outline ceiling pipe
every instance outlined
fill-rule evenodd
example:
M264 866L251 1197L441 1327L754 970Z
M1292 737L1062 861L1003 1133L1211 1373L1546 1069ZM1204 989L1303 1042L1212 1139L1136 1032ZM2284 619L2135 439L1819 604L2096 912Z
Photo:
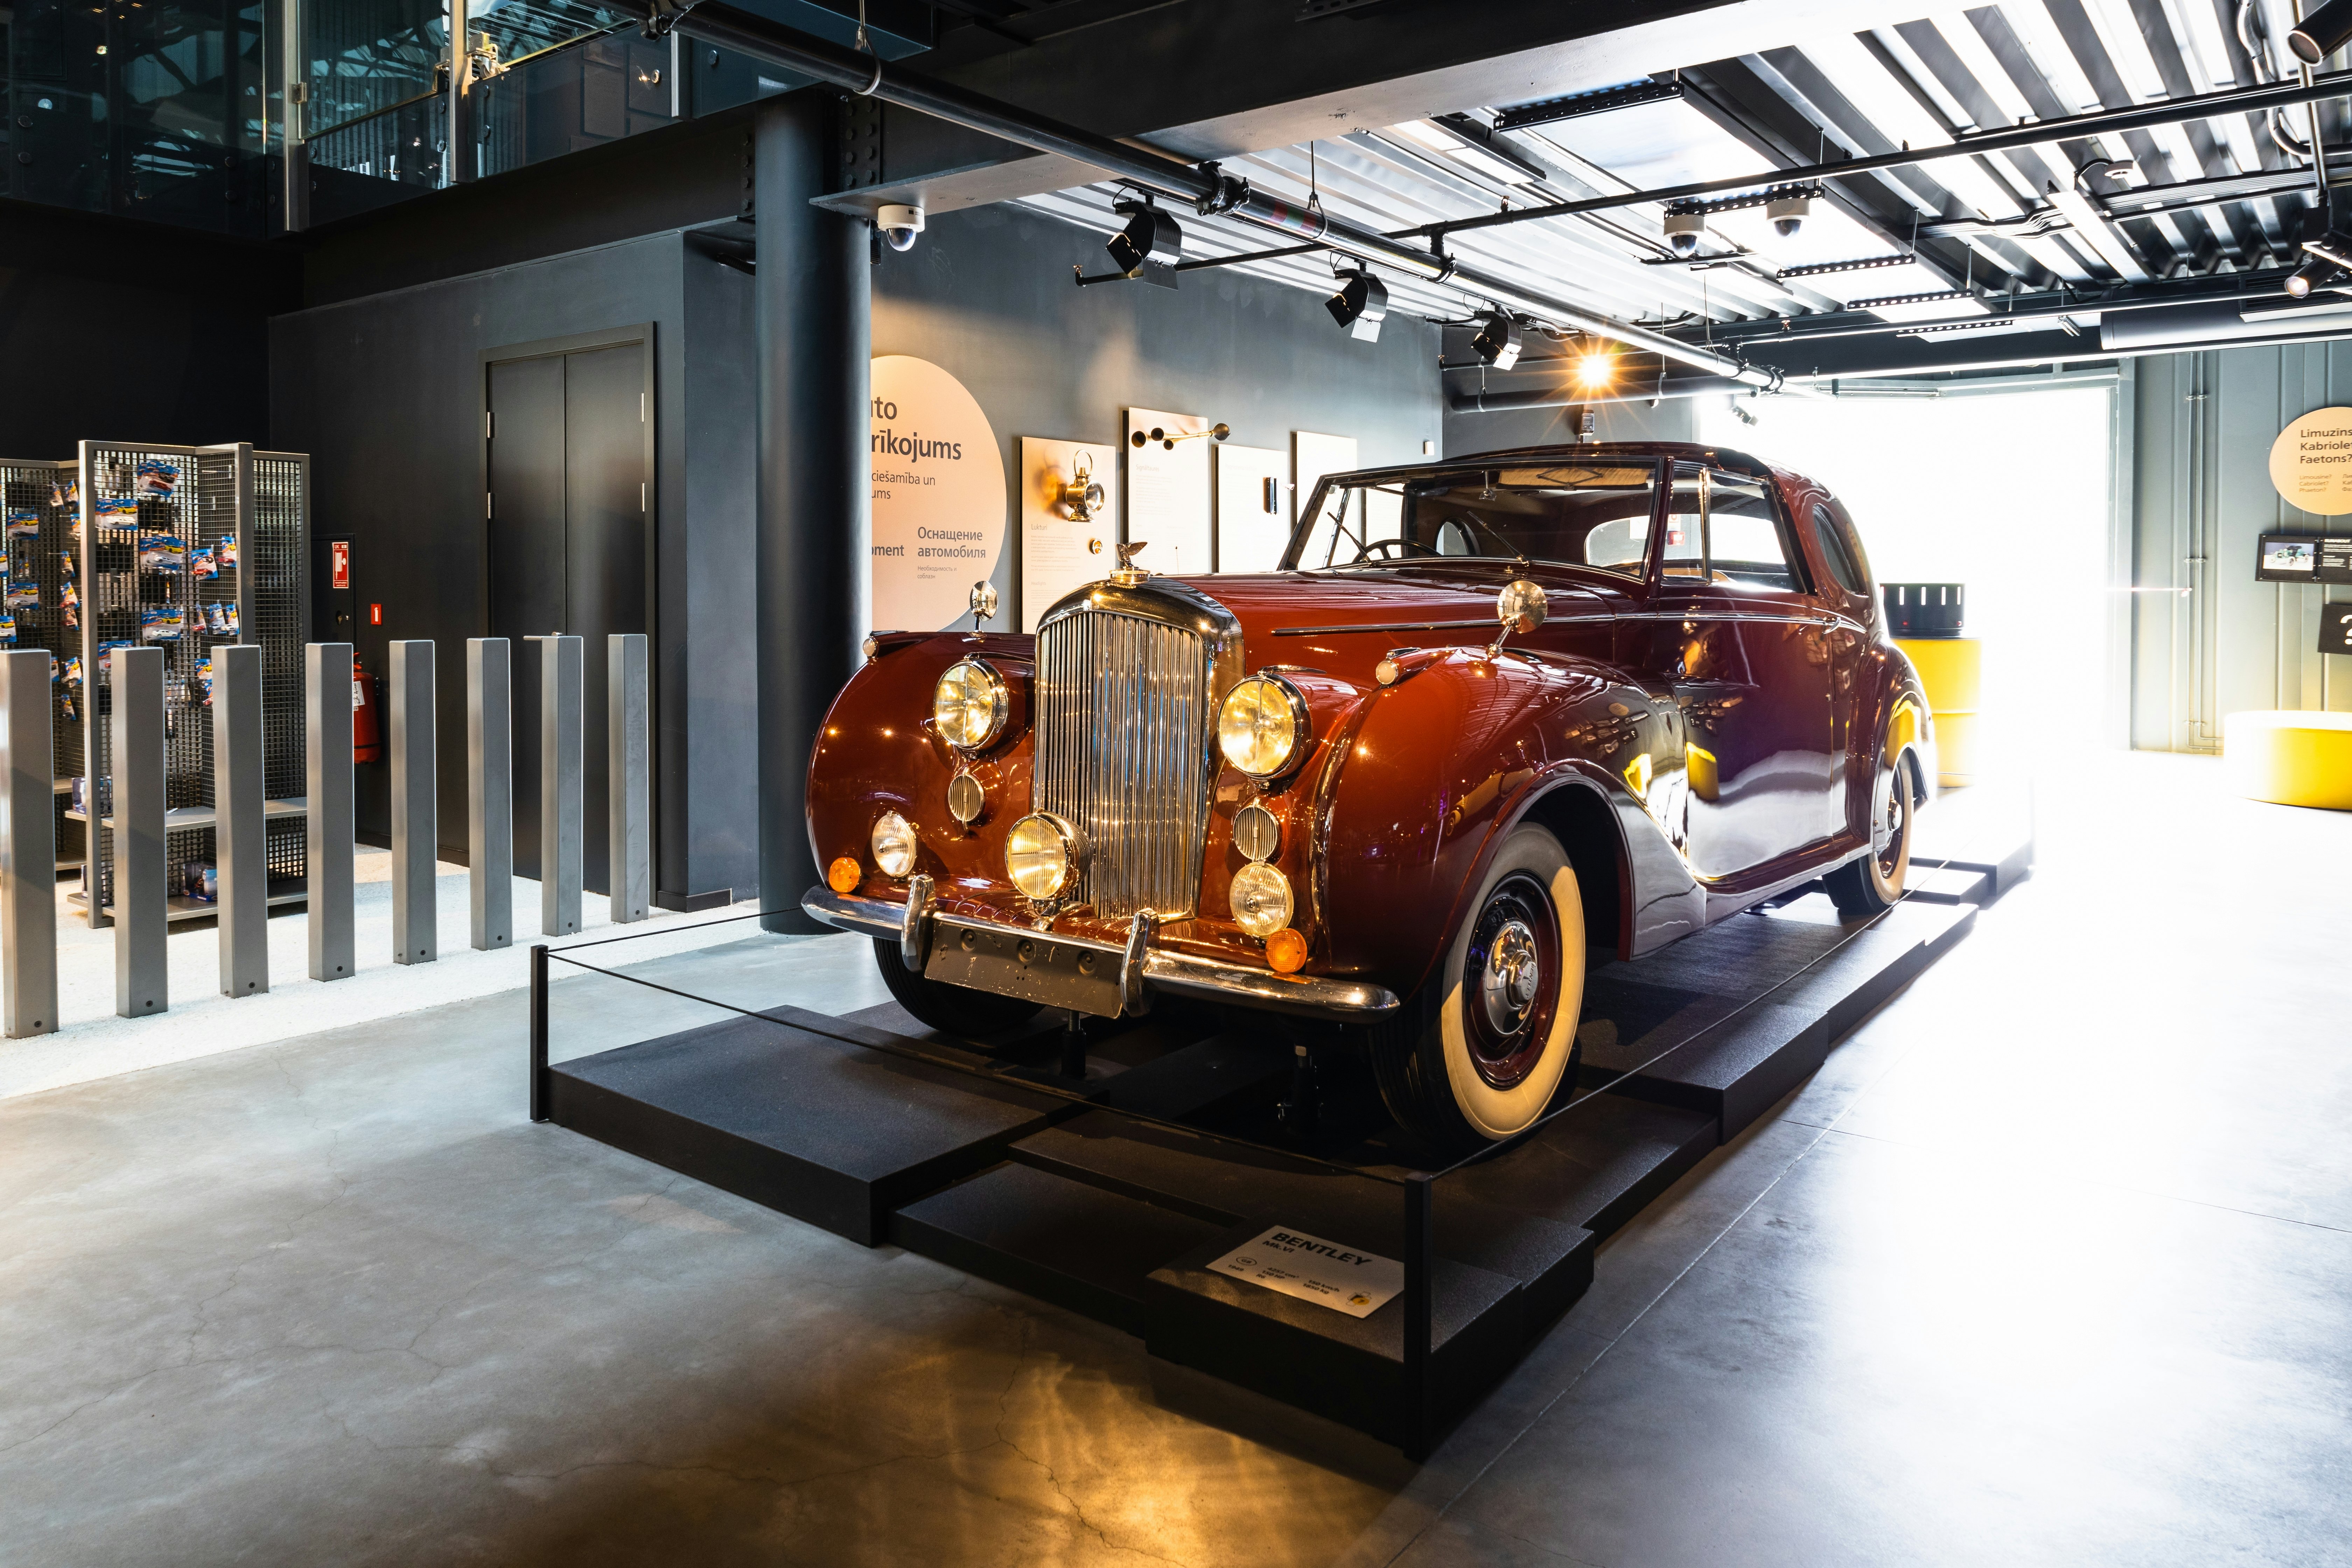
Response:
M1594 334L1756 387L1776 390L1780 377L1672 337L1606 317L1570 301L1457 262L1435 246L1425 248L1254 191L1245 180L1223 174L1213 162L1193 164L1138 143L1107 138L897 67L887 68L878 58L796 31L717 0L618 0L612 7L641 19L649 37L675 30L846 89L1098 169L1155 194L1191 203L1201 215L1227 217L1542 317L1554 325Z
M1643 404L1722 394L1752 394L1756 389L1748 384L1720 376L1701 376L1664 382L1654 389L1603 393L1580 392L1569 389L1545 388L1507 391L1456 391L1448 396L1448 410L1458 413L1492 412L1549 407Z

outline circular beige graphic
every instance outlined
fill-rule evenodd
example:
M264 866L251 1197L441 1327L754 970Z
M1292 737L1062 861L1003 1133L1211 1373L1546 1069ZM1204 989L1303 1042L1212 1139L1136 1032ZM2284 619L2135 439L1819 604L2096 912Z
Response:
M988 419L970 392L944 369L917 357L878 356L871 363L872 617L877 629L934 631L967 622L971 585L993 575L1004 551L1008 503L1002 455Z
M2352 512L2352 407L2328 407L2305 414L2289 424L2275 439L2269 458L2269 473L2274 486L2285 501L2307 512L2329 516Z

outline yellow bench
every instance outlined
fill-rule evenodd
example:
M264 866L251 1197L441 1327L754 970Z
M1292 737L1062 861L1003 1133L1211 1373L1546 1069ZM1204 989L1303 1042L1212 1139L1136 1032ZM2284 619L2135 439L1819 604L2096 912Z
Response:
M2252 710L2226 714L2223 722L2223 763L2230 789L2234 793L2263 802L2352 811L2352 712Z

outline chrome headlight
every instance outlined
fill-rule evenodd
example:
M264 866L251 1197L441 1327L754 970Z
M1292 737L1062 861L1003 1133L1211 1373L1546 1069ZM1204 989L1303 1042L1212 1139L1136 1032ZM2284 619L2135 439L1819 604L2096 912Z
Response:
M1219 712L1217 728L1220 749L1226 761L1240 771L1262 779L1283 772L1296 757L1307 729L1305 701L1296 688L1278 676L1259 675L1239 681L1225 697Z
M1070 887L1075 879L1080 847L1076 830L1066 821L1050 814L1034 813L1014 823L1007 835L1005 858L1008 878L1024 897L1041 902L1056 898Z
M1295 906L1288 879L1268 864L1255 862L1238 868L1231 882L1230 901L1234 918L1249 935L1264 938L1289 925Z
M887 876L899 879L909 874L916 865L918 842L915 828L895 810L885 812L876 822L871 833L870 847L877 866Z
M949 668L935 687L933 716L938 731L951 746L969 751L984 747L997 736L1004 725L1009 705L1006 683L995 670L979 660L964 659Z

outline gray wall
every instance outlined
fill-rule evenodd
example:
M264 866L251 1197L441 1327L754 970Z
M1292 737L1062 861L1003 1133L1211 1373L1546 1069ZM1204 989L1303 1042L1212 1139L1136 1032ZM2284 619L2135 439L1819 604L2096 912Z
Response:
M748 825L751 710L744 651L723 636L689 638L689 629L748 626L751 509L748 278L694 251L674 231L278 316L270 328L273 444L313 455L316 532L352 534L357 597L385 605L385 625L359 628L361 656L380 671L389 638L429 637L439 643L440 831L445 854L462 856L464 840L462 640L486 633L480 439L483 395L479 350L650 321L655 325L656 433L658 889L685 895L750 886L754 875ZM389 827L382 782L362 769L362 831Z
M2352 661L2316 652L2320 606L2330 598L2352 600L2352 589L2259 583L2253 574L2257 536L2265 531L2326 532L2327 522L2283 500L2268 479L2267 461L2273 441L2288 421L2313 409L2352 403L2352 342L2241 349L2141 358L2134 365L2129 472L2132 488L2132 584L2141 588L2190 592L2133 593L2131 744L2142 749L2202 752L2219 749L2221 716L2234 710L2277 709L2352 710Z
M1577 441L1583 410L1578 405L1487 412L1446 410L1441 450L1451 457L1518 447ZM1606 441L1695 441L1697 402L1683 398L1661 402L1654 409L1644 403L1596 405L1596 438ZM1476 388L1475 371L1446 371L1446 389L1454 395Z
M1107 270L1101 234L1010 207L985 207L936 217L912 251L886 253L874 276L873 353L913 355L937 363L964 383L989 417L1006 463L1009 545L994 580L1008 606L1019 580L1016 496L1019 437L1116 444L1127 405L1192 414L1230 425L1234 444L1288 450L1294 429L1357 437L1365 465L1413 460L1443 433L1436 370L1438 330L1401 313L1391 314L1377 343L1359 343L1335 325L1318 294L1215 269L1185 275L1176 291L1133 282L1076 288L1069 268Z

